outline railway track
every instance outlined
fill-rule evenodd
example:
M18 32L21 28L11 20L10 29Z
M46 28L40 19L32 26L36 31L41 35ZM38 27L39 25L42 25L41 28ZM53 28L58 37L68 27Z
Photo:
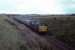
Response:
M27 39L27 42L29 42L30 46L33 46L33 44L31 44L31 42L28 41L32 41L32 43L34 43L34 45L36 44L39 48L41 47L43 48L42 46L46 46L46 49L45 48L40 50L44 50L45 49L45 50L75 50L75 48L66 47L65 44L53 38L49 37L49 36L41 36L37 34L37 33L32 31L30 28L27 27L27 25L24 23L18 20L14 20L14 17L11 17L7 20L10 24L15 25L16 27L20 32L24 32L21 34L23 38L22 39L24 39L24 40ZM35 39L38 39L35 41ZM40 46L40 44L41 44L42 46ZM47 48L49 48L47 49ZM17 19L17 18L16 18ZM40 44L39 44L40 43ZM39 45L38 45L39 44ZM35 46L34 47L35 47ZM37 49L38 50L38 49Z

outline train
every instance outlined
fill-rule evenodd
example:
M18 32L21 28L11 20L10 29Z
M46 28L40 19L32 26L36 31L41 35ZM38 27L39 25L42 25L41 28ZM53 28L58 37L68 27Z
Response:
M23 24L32 30L32 31L37 32L37 33L42 35L47 34L48 30L48 25L46 24L41 24L41 21L40 20L36 20L36 19L29 17L31 18L27 17L23 18L25 17L14 17L13 19L17 21L22 24Z

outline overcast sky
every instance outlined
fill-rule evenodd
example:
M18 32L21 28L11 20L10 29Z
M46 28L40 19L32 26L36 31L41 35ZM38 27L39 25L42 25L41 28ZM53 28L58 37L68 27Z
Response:
M74 11L75 7L75 1L73 0L0 0L0 13L8 13L12 14L10 13L17 14L62 14L75 13L75 9Z

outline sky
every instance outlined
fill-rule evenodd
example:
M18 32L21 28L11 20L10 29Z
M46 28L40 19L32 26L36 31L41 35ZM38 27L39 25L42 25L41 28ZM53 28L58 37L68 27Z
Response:
M74 11L75 7L75 1L73 0L0 0L0 13L14 14L64 14L75 13L75 9Z

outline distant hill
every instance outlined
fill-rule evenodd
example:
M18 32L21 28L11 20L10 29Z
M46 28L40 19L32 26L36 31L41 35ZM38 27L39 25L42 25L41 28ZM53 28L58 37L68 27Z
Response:
M48 14L48 15L36 14L0 14L0 16L8 16L8 17L12 16L13 17L14 16L21 17L19 16L24 17L28 17L41 18L47 18L60 17L66 17L75 16L75 14L67 14L61 15L63 14L57 15L55 15L51 14L53 15Z

